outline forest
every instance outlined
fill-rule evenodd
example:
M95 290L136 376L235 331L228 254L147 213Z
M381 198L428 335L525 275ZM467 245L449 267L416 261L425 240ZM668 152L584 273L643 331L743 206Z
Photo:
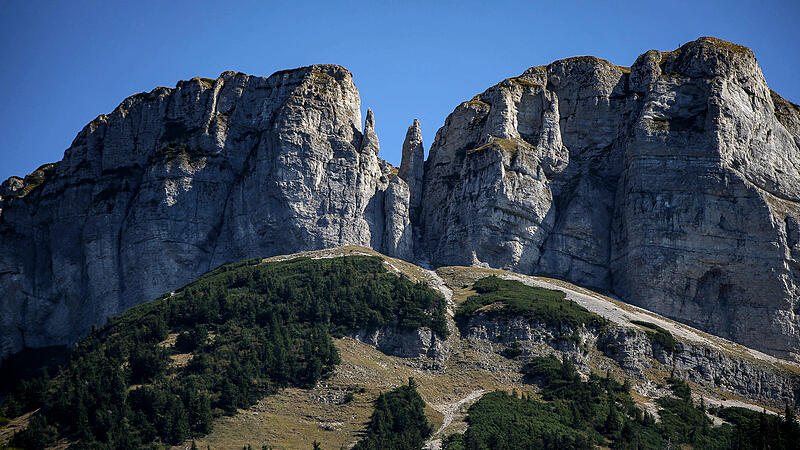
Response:
M37 410L26 429L15 434L11 446L39 450L58 442L74 448L166 448L209 433L216 418L236 412L285 387L309 388L332 374L340 359L333 338L389 326L404 329L427 327L446 338L445 298L428 286L388 272L379 257L351 256L326 259L299 258L280 262L245 261L221 267L182 288L117 316L79 342L61 369L21 381L2 406L0 419ZM468 409L466 432L443 438L443 449L647 449L674 448L719 449L792 449L800 446L800 427L789 405L782 416L735 407L711 407L693 397L689 384L673 374L666 380L672 394L657 399L652 414L636 406L628 381L620 382L609 373L581 376L572 362L552 355L531 357L520 370L531 392L490 391ZM455 319L463 323L478 312L521 317L558 327L604 327L605 320L565 298L562 292L527 286L519 282L490 276L473 283L474 294L458 307ZM434 430L424 415L425 403L412 378L408 384L380 394L373 403L373 413L354 449L421 449ZM649 322L636 322L662 347L679 351L670 333ZM504 355L518 357L520 348L511 346ZM308 448L325 448L325 443L311 442ZM709 415L720 419L716 426Z
M429 327L443 337L447 334L443 297L426 285L387 272L379 257L350 256L327 259L302 258L265 264L256 259L220 267L177 291L132 309L112 319L80 341L62 370L21 382L3 406L3 416L12 417L38 409L27 429L15 434L11 445L32 449L41 449L64 437L76 448L159 448L209 433L215 418L252 405L257 400L286 386L311 387L331 373L340 358L332 339L362 330L393 326L403 329ZM416 392L412 386L398 394L387 393L383 401L395 408L397 395L413 396ZM424 434L423 428L413 432Z
M678 448L715 449L796 449L800 443L800 429L792 409L787 406L784 417L737 407L707 408L703 401L693 401L690 388L686 382L672 375L668 380L674 394L657 399L659 421L651 414L635 406L627 381L620 383L607 373L604 377L593 373L584 382L569 359L562 362L553 355L533 358L522 370L528 381L540 387L539 399L528 393L497 391L486 394L469 408L467 419L468 428L464 434L452 434L443 441L443 450L488 449L589 449L598 447L620 449L655 449ZM726 421L722 425L714 426L706 411Z

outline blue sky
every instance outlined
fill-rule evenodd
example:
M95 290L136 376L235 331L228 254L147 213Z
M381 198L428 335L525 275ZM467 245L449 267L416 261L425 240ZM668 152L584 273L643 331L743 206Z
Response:
M426 149L446 117L457 105L506 77L518 75L528 67L575 55L595 55L619 65L629 65L647 49L669 50L705 34L728 40L753 48L770 86L789 100L800 104L800 40L796 32L800 18L800 1L625 1L611 2L521 1L357 2L341 1L235 2L175 1L149 2L0 0L0 162L0 181L12 175L25 175L43 163L59 160L78 131L97 115L110 112L127 96L159 86L174 86L178 80L196 76L215 77L227 69L265 76L279 70L317 63L336 63L351 69L362 98L362 109L374 109L383 158L398 165L404 132L414 117L421 119Z

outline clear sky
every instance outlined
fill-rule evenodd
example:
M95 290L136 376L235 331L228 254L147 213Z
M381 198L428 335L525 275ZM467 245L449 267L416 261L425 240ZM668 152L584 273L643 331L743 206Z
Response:
M318 63L336 63L351 69L362 98L362 109L374 109L383 158L397 166L405 130L415 117L421 120L426 150L445 118L457 105L505 78L522 73L526 68L577 55L594 55L626 67L648 49L668 50L701 36L714 36L753 48L770 86L790 101L800 103L800 1L613 1L403 1L198 1L65 1L0 0L0 181L12 175L25 175L43 163L59 160L79 130L95 116L112 111L126 96L197 76L214 78L227 69L265 77L278 70Z

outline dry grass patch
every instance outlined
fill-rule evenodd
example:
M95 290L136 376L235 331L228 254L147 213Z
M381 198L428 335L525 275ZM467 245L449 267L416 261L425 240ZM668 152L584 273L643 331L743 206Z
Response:
M386 355L374 348L351 338L336 339L342 362L337 367L334 375L311 390L291 388L265 398L247 410L241 410L234 416L221 418L216 421L212 433L196 441L199 448L240 448L249 444L256 448L265 445L280 448L295 448L310 447L314 440L323 443L325 448L347 448L359 439L372 412L372 402L380 394L407 383L410 376L418 383L418 391L427 403L425 412L435 431L444 423L444 412L449 412L449 408L477 390L515 389L519 391L531 388L522 382L518 362L508 360L497 354L473 348L465 341L453 348L450 358L438 368L431 368L436 365L428 359L406 359ZM442 435L465 428L466 406L451 414L448 426L442 431ZM345 402L345 395L353 393L352 400Z

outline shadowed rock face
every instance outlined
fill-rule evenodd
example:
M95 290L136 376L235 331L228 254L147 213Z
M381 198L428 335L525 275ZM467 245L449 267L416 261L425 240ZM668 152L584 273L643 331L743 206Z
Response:
M782 356L800 355L795 304L800 293L795 285L800 255L800 155L800 109L769 90L750 49L705 37L670 52L648 51L629 70L592 57L572 58L529 69L458 106L438 132L425 165L418 121L409 128L399 170L381 160L371 111L362 132L358 93L347 70L327 64L280 72L266 78L224 72L217 80L195 79L128 98L111 115L98 117L79 134L59 164L44 166L24 179L11 177L0 188L0 358L23 348L72 342L95 323L177 287L225 262L351 244L363 245L399 258L439 265L482 265L529 273L544 273L615 292L626 300L743 344Z

